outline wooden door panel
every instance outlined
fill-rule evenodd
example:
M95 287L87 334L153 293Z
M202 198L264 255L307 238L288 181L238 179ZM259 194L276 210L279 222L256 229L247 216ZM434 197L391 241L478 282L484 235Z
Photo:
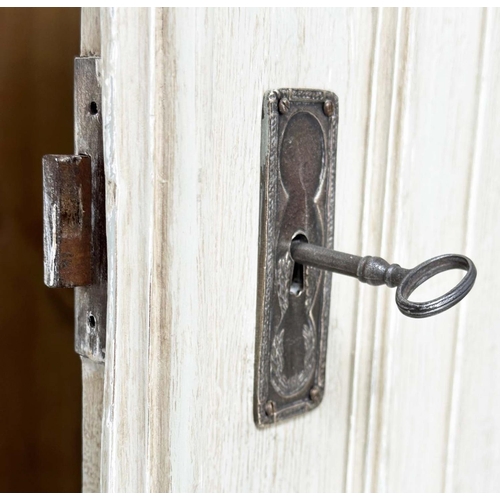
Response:
M400 89L394 103L396 113L387 126L394 131L390 140L387 182L385 194L380 253L392 261L411 266L432 256L444 253L466 253L467 216L470 194L471 159L475 145L474 126L476 122L479 75L481 61L484 11L424 10L403 10L399 16L395 84ZM449 434L450 411L457 326L461 306L425 321L414 321L401 315L394 307L392 293L380 289L374 326L370 325L375 347L371 373L368 448L365 488L392 491L439 491L444 489L448 447L455 437ZM429 282L422 296L415 294L415 300L427 300L446 291L439 278ZM452 278L458 281L458 271ZM455 283L450 279L448 288Z
M469 300L464 302L459 313L456 335L453 388L450 415L450 443L447 467L447 486L450 490L463 491L499 492L500 480L497 472L500 459L500 434L497 416L499 410L500 394L498 352L499 346L498 329L500 314L496 299L498 292L496 285L500 276L500 270L494 265L500 243L498 230L500 180L498 167L500 160L497 138L500 131L498 121L495 116L500 106L498 87L500 83L499 51L500 43L499 25L500 13L498 9L488 9L483 15L483 30L481 40L481 59L477 71L476 117L473 131L474 145L470 163L469 195L467 209L465 251L476 259L482 270L474 293Z
M494 314L483 293L495 294L483 279L497 237L485 228L493 226L496 203L491 189L481 203L486 184L496 185L493 112L499 105L495 95L498 13L484 10L352 9L101 9L109 268L108 336L105 373L101 488L111 491L429 491L495 488L495 479L484 476L498 461L494 449L495 437L493 385L494 354L490 351L481 365L481 351L495 348ZM256 429L252 413L254 373L262 96L266 90L284 87L323 88L337 93L340 107L337 170L335 245L341 251L382 256L408 267L446 251L470 254L479 268L478 286L460 307L420 322L399 315L391 291L364 287L346 277L333 277L325 398L317 411L267 429ZM451 273L443 280L430 283L424 291L431 298L459 276ZM469 378L474 375L482 383L480 401ZM472 444L475 438L484 439L481 452ZM476 324L482 325L478 342L473 333Z

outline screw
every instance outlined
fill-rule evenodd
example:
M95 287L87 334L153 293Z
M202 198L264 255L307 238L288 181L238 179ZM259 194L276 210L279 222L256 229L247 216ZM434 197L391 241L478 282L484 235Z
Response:
M267 416L272 417L273 417L276 411L276 407L274 402L270 400L265 405L265 412Z
M310 389L309 396L312 402L317 403L319 403L321 395L321 391L319 387L315 385Z
M330 100L326 100L323 105L323 110L325 114L325 115L329 117L333 115L334 111L334 105L332 101Z
M285 114L289 111L290 107L290 101L285 97L279 100L279 111L281 114Z

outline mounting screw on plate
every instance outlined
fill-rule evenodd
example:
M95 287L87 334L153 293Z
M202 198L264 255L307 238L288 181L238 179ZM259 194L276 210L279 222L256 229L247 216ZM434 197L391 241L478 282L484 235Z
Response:
M315 386L312 387L309 393L309 396L312 402L317 403L320 401L321 393L321 391L319 387L315 385Z
M279 111L281 114L285 114L289 111L290 107L290 101L285 97L281 99L280 99L278 107L279 107Z
M267 416L272 417L274 416L276 409L275 403L272 401L268 401L265 405L265 411Z
M325 115L329 117L333 115L334 111L334 106L332 101L330 100L326 100L323 105L323 110L325 114Z

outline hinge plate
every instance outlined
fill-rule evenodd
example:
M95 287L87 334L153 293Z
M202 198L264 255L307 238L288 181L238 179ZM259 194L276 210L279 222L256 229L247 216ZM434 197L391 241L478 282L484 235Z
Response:
M257 426L271 424L306 412L320 405L324 392L327 336L329 316L331 279L329 273L310 267L303 267L294 263L290 253L291 241L296 238L333 249L335 171L338 115L338 99L333 93L319 90L281 89L266 93L264 98L262 128L261 217L260 223L257 328L254 403L254 415Z
M74 64L74 117L75 155L46 155L43 160L44 184L44 248L45 282L50 287L75 287L75 349L77 353L99 363L105 360L107 293L107 263L106 248L105 191L101 105L100 57L76 57Z
M75 153L81 155L89 155L92 161L92 255L93 281L91 286L75 288L75 349L79 354L95 361L104 362L106 341L107 283L107 257L105 203L105 186L102 121L101 59L97 57L76 57L74 65L74 119Z

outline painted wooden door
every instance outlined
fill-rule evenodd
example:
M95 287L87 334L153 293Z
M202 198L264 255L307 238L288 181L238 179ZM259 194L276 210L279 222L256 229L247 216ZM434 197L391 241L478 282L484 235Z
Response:
M84 9L81 40L102 56L102 70L109 276L107 342L105 372L86 366L88 401L103 387L102 443L91 422L86 435L95 460L89 477L99 477L102 491L491 491L500 489L500 425L498 418L500 389L497 290L498 268L492 265L499 246L500 182L498 136L500 132L500 14L498 10L392 9ZM261 113L264 91L281 87L316 88L334 91L339 99L335 248L360 255L377 255L410 267L434 255L450 252L468 254L476 263L479 275L473 292L457 307L427 320L410 320L397 311L391 290L366 287L347 277L333 276L325 397L318 410L267 429L256 429L252 413L258 261ZM460 277L451 271L414 295L416 299L439 295Z

